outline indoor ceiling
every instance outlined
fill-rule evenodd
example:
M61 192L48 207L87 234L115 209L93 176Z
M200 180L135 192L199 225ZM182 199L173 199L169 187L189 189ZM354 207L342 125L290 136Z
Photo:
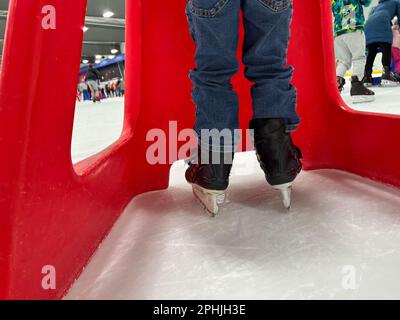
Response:
M82 60L86 59L93 63L96 55L106 56L111 55L111 49L118 49L121 53L121 43L125 43L125 0L88 0L86 24L88 28L84 35L84 40L82 54ZM6 17L5 13L8 9L9 0L0 0L0 56L3 49L3 43L6 21ZM111 18L103 18L103 13L106 11L111 11L115 15Z

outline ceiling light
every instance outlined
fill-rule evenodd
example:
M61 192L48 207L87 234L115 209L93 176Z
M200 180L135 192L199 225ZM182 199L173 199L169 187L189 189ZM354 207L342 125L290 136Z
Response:
M102 55L95 55L96 60L98 60L102 59Z
M119 52L119 50L117 49L112 49L111 52L113 54L115 54Z
M100 60L96 60L95 63L98 64L102 61Z
M89 28L85 26L83 28L83 32L86 32Z
M89 61L85 59L85 60L82 61L83 64L87 64Z
M114 59L115 57L115 55L110 55L109 54L108 59Z
M103 17L106 18L110 18L115 15L114 14L114 13L110 11L107 11L103 13Z

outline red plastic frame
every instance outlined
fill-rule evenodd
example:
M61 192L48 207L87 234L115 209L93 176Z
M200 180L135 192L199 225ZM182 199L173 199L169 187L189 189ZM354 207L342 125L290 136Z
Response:
M136 194L168 187L169 165L149 166L145 158L146 144L145 137L148 130L154 128L166 129L170 120L177 120L180 128L192 127L194 110L190 96L191 85L186 74L193 65L193 45L187 29L183 0L169 0L166 6L162 0L127 0L127 22L126 109L124 130L120 140L103 152L84 161L73 167L70 154L74 113L76 82L80 61L86 0L11 0L6 35L0 86L0 234L0 299L60 299L78 276L125 207ZM341 99L336 89L330 0L295 0L290 51L290 61L296 69L294 82L299 91L298 106L303 122L294 137L304 152L305 169L335 168L351 172L400 187L399 150L396 143L400 140L400 118L395 116L361 113L349 109ZM233 82L241 96L241 123L244 128L251 116L249 84L242 75L238 75ZM41 29L41 8L46 5L54 5L57 11L57 27L54 31ZM57 289L45 291L41 286L43 265L54 265L57 271ZM15 90L15 84L22 84L23 90Z

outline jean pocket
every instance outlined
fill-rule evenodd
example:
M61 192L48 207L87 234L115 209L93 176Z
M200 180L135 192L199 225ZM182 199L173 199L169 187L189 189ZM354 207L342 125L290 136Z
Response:
M259 2L272 11L276 13L279 13L284 11L288 9L292 4L293 0L258 0Z
M208 18L212 18L216 16L227 4L230 0L189 0L188 3L188 8L191 13L198 16Z

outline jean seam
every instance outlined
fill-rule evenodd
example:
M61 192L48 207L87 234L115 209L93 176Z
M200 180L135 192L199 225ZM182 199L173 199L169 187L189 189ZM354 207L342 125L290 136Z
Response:
M196 43L195 31L192 19L189 13L187 12L186 11L187 23L188 21L189 31L191 36L194 42Z
M272 11L276 13L279 13L284 11L288 9L291 5L293 0L258 0L261 4Z
M216 16L227 4L230 0L220 0L216 3L214 7L209 9L200 8L196 6L193 4L193 0L189 0L188 5L188 7L191 13L196 15L200 17L208 18L212 18Z

